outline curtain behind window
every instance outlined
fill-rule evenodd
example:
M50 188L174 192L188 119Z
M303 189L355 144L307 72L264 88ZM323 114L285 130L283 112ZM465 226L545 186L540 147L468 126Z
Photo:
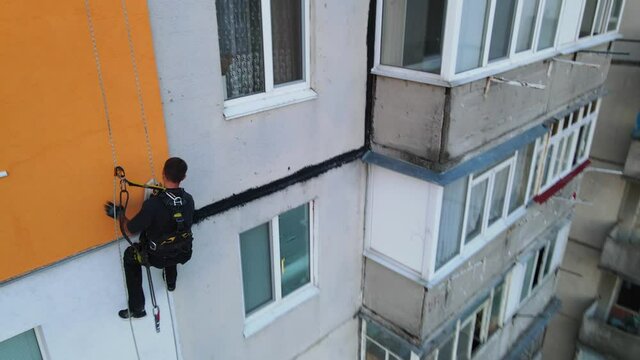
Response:
M225 77L226 89L225 99L231 99L265 91L262 24L260 0L216 0L219 45L220 49L222 75Z
M438 244L436 258L436 270L458 254L460 250L460 240L465 206L467 187L467 177L466 177L446 186L444 190L443 201L439 229Z
M271 9L273 60L274 85L282 84L294 81L303 80L303 41L302 36L303 32L302 28L303 0L271 0Z

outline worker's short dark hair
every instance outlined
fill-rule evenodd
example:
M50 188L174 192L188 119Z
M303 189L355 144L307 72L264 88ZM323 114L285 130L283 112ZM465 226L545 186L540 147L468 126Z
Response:
M165 177L169 180L173 182L178 183L182 181L186 177L186 173L188 168L187 163L183 159L176 157L171 158L167 159L164 165L163 172Z

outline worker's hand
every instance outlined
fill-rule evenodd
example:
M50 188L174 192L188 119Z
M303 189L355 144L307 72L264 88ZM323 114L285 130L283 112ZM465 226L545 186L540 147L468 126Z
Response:
M119 216L123 215L124 211L123 207L119 205L115 205L113 202L109 201L107 202L106 202L104 206L106 215L110 217L115 219L121 217Z

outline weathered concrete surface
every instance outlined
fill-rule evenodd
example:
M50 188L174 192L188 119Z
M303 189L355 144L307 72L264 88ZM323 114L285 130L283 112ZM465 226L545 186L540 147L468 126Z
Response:
M379 76L377 78L374 111L374 130L373 138L374 142L430 160L437 161L439 155L446 97L445 88Z
M567 245L564 261L561 266L563 270L559 270L556 291L562 302L562 307L558 314L552 319L548 328L543 349L544 359L555 360L562 360L571 359L575 352L575 344L577 340L583 313L591 304L598 293L598 285L603 272L597 266L600 255L598 250L570 240Z
M600 88L608 74L610 58L601 54L577 53L575 60L600 65L598 69L547 60L520 67L498 75L504 78L546 85L544 90L494 83L487 89L487 78L448 89L437 86L378 76L376 84L373 129L373 142L383 147L380 151L390 156L404 158L393 151L386 152L385 148L402 152L417 158L412 161L421 166L421 160L428 161L434 169L443 169L492 147L550 118L555 114L584 101ZM575 55L567 55L562 57L573 61ZM601 46L595 49L605 49Z
M631 142L624 166L624 175L629 178L636 181L640 181L640 141L636 140Z
M602 320L594 316L596 304L595 304L585 312L580 330L579 339L580 342L596 350L601 353L610 355L621 360L637 360L640 353L640 336L634 335L623 331L608 325Z
M635 283L640 283L640 245L627 242L621 241L612 237L608 237L604 244L600 260L600 265L601 267L622 275Z
M422 319L422 307L424 299L425 289L419 284L369 259L365 259L365 271L363 301L363 305L377 314L418 338Z
M608 234L618 221L618 210L621 205L625 191L625 181L619 176L591 171L592 168L602 168L614 170L620 170L620 168L609 164L594 160L584 174L577 197L581 201L576 206L576 215L572 225L570 237L595 248L601 248Z

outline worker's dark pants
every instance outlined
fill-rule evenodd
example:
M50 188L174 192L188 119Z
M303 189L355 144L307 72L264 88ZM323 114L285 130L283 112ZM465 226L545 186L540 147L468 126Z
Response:
M142 265L136 260L134 248L130 246L125 250L123 258L126 282L129 297L128 302L129 310L137 312L143 310L145 306L145 301L144 292L142 286ZM166 279L167 286L175 285L177 276L177 270L175 265L164 268Z

